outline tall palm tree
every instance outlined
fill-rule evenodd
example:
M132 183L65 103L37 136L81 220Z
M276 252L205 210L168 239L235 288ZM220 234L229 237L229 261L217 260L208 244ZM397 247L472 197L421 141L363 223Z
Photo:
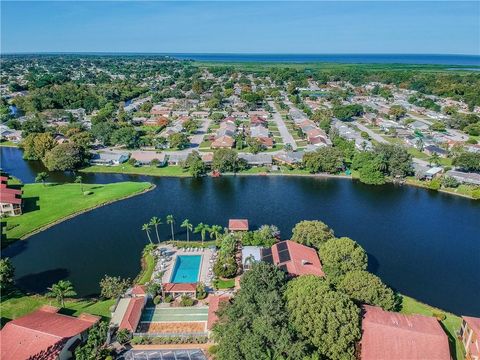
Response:
M74 290L72 283L69 281L64 280L60 280L58 283L51 285L53 286L48 288L49 292L47 292L46 296L49 297L56 298L57 301L60 302L62 307L65 307L65 298L68 297L76 296L77 294Z
M155 227L155 230L157 238L158 243L160 243L160 241L158 231L158 226L162 224L162 220L157 217L152 217L149 224L150 225Z
M170 224L171 228L171 230L172 240L176 240L174 238L174 230L173 225L174 227L175 220L173 215L168 215L167 214L166 219L167 224Z
M74 181L75 183L79 183L80 185L82 194L84 194L83 187L83 180L82 176L76 176L75 180Z
M189 219L186 219L182 222L181 227L186 228L187 232L187 241L189 241L189 231L192 231L193 227L191 223L190 224Z
M199 233L201 234L202 244L205 240L205 237L208 230L209 232L209 227L207 224L203 224L201 221L195 228L194 233Z
M440 156L436 153L432 153L432 154L429 158L429 163L434 165L438 165L440 161Z
M212 225L209 229L211 239L215 238L215 240L218 240L218 236L219 236L222 230L222 226L218 225Z
M144 223L141 229L146 232L148 238L150 243L152 244L153 243L150 236L150 226L147 222L145 225Z

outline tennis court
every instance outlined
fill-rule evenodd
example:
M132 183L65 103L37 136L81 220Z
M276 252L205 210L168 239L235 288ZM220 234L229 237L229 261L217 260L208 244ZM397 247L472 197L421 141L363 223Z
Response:
M208 319L208 307L179 307L175 308L149 307L151 308L146 308L143 312L141 320L143 322L206 322Z

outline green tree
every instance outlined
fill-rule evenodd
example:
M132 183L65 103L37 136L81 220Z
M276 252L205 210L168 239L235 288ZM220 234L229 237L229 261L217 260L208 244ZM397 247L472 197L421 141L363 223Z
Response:
M149 225L154 226L157 238L158 243L160 243L160 240L158 230L158 226L162 224L162 220L157 217L152 217L149 223Z
M430 157L429 158L429 164L432 165L438 166L440 161L440 156L436 153L432 153Z
M319 248L321 244L335 237L333 230L329 228L326 224L320 221L309 221L305 220L296 224L292 231L292 235L291 240L307 246L313 247L317 249Z
M150 232L150 224L146 223L147 224L143 224L141 229L146 232L148 239L151 244L153 243L151 239Z
M377 158L373 158L373 159L366 161L360 169L359 174L359 180L365 184L376 185L381 185L385 183L385 176L381 170L381 166L380 162Z
M114 131L111 135L111 142L116 145L125 145L126 147L131 149L138 148L140 144L140 136L138 132L131 126L124 126Z
M390 107L389 114L390 116L397 120L397 121L403 117L407 114L407 111L403 106L399 105L393 105Z
M187 235L187 243L189 240L189 232L192 231L193 227L193 226L189 221L189 219L186 219L182 222L181 227L186 229Z
M114 299L124 295L125 292L131 287L132 283L130 279L122 279L121 277L117 277L105 275L100 282L100 288L101 290L100 297L104 299Z
M166 219L166 223L170 225L171 229L172 240L176 240L174 238L174 226L175 220L173 215L167 215Z
M213 328L213 336L217 346L215 357L220 360L256 360L279 359L303 359L306 355L305 349L302 343L297 340L296 335L291 326L286 326L289 322L288 315L286 311L284 293L286 282L285 274L279 269L266 263L261 262L254 264L250 270L244 274L241 280L241 286L237 293L233 302L222 304L218 312L219 320Z
M15 270L14 267L9 258L3 258L1 259L0 260L0 290L4 290L11 285L13 285L14 281L14 274Z
M319 251L321 261L326 274L334 280L350 271L357 270L366 270L368 259L365 250L357 243L353 240L347 237L337 238L331 239L322 244Z
M46 153L44 160L45 165L49 171L65 171L74 170L81 166L84 163L85 157L84 149L73 143L62 143L64 144L59 144L54 148Z
M106 343L108 330L109 326L107 322L101 321L96 324L88 331L88 335L87 340L85 344L80 346L75 349L75 359L78 360L106 359L109 354Z
M190 143L189 139L187 135L183 133L174 133L169 136L168 139L169 144L170 148L173 148L181 150L186 148L188 147Z
M39 183L40 181L45 187L45 181L46 181L48 177L48 173L46 172L39 172L35 178L35 182Z
M40 160L44 158L45 154L54 148L57 144L53 137L50 133L32 133L24 138L21 145L24 150L23 157L28 160Z
M220 149L214 152L212 164L212 168L220 172L236 172L238 169L238 161L239 163L238 155L236 151L231 149Z
M328 173L337 173L343 169L343 155L341 150L334 147L323 147L313 152L304 153L303 162L306 169L311 173L327 172Z
M201 234L202 244L205 240L206 235L209 230L209 226L207 224L203 224L202 222L195 227L194 232L195 233L199 233Z
M306 342L315 348L322 357L335 360L355 359L355 344L361 338L360 323L360 309L344 294L331 290L325 280L312 275L306 275L297 278L289 282L285 293L287 308L290 314L290 322Z
M379 306L386 310L395 310L397 303L397 299L393 291L383 283L379 277L364 270L355 270L346 273L344 277L340 282L337 287L338 290L343 292L353 300L358 303L363 303L371 305Z
M200 155L197 151L192 151L187 157L186 161L183 165L184 168L188 169L190 174L194 177L196 178L201 176L205 174L206 172L206 167Z
M66 280L60 280L58 283L54 284L50 287L47 289L49 290L46 294L47 297L51 297L56 299L61 305L61 307L65 307L65 298L68 297L72 297L77 295L71 282Z
M452 163L453 165L462 169L466 171L480 171L480 153L464 152L454 157Z
M209 229L211 239L215 238L215 240L218 240L220 234L222 230L222 227L218 225L212 225Z

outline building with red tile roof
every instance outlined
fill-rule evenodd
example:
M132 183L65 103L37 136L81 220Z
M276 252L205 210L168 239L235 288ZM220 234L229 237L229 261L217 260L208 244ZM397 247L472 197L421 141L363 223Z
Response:
M8 322L0 332L1 346L1 359L16 360L23 360L32 358L49 360L52 359L65 359L71 357L75 347L85 339L87 330L101 319L99 317L87 314L83 314L78 317L73 317L57 313L59 309L51 306L44 306L39 309L31 313Z
M147 295L146 288L144 285L135 285L130 291L130 295L135 296L145 296Z
M0 215L15 216L22 214L22 197L21 199L22 190L10 188L8 185L8 177L2 176L0 183Z
M196 295L196 288L197 284L195 283L164 283L163 286L163 290L166 294L170 294L174 297L178 296L179 295L189 295L189 296L194 298Z
M223 135L225 136L221 136L213 141L211 144L211 148L213 149L226 148L231 148L234 146L235 142L235 140L231 137L227 135Z
M119 330L125 329L131 332L135 332L140 321L145 304L145 297L133 297L128 299L128 305L121 321L119 325Z
M269 249L262 249L262 261L268 262L277 266L292 276L309 275L323 276L325 275L318 255L315 249L303 245L290 240L285 240L274 245Z
M432 360L451 360L449 348L448 338L436 318L419 315L409 315L393 312L385 311L379 307L364 305L363 310L364 310L362 323L362 339L360 343L360 360L376 360L380 359L399 360L423 360L427 359Z
M247 219L229 219L228 227L229 231L248 231L249 229L249 224Z
M209 331L212 330L213 325L217 322L218 318L217 314L218 308L219 310L220 303L229 301L231 297L225 295L221 296L214 295L210 295L208 298L208 302L209 306L208 311L208 315L207 328Z
M480 360L480 318L467 316L462 316L462 323L460 333L465 350L467 360Z

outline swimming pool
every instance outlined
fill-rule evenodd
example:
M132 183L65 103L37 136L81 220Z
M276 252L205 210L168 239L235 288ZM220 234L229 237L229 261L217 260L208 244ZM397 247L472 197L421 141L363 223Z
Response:
M200 266L202 255L180 255L176 257L176 258L170 281L172 283L194 283L198 281L199 275Z

